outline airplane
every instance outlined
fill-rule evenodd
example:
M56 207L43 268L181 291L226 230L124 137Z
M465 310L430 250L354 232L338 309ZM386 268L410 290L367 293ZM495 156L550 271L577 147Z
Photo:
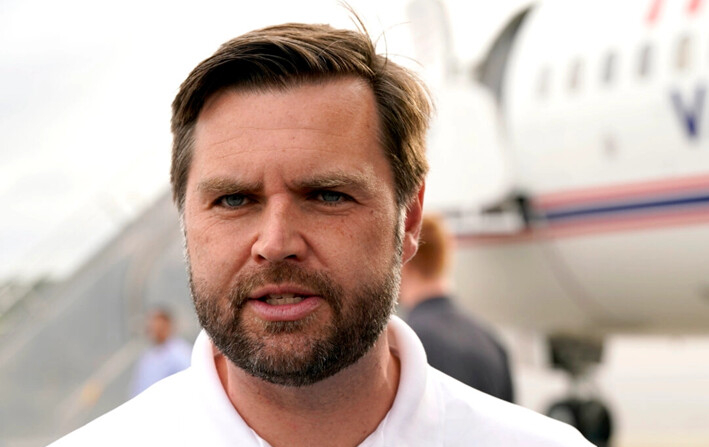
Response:
M462 68L452 55L451 36L430 34L450 27L428 22L446 20L442 2L411 2L413 32L429 36L444 55L426 58L439 66L437 73L440 114L448 118L465 113L461 98L476 98L492 118L475 127L480 114L469 114L468 126L489 134L474 141L464 123L435 122L430 147L433 167L467 186L449 182L439 201L427 198L427 207L444 213L458 239L456 286L465 307L495 323L546 333L553 365L563 370L578 383L588 379L588 371L601 361L604 338L613 334L706 334L709 329L709 116L707 109L709 78L709 2L702 0L567 1L550 0L524 5L505 24L477 66ZM593 397L585 399L569 398L551 405L548 412L589 432L608 429L610 416L604 404ZM497 181L476 192L470 178L485 170L476 164L475 152L497 151Z

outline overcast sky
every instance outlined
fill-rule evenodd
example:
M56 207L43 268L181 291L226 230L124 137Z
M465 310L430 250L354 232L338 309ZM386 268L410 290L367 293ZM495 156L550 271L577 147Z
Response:
M4 0L0 2L0 211L0 279L15 274L32 275L46 271L62 274L68 272L90 252L167 189L171 139L169 132L170 104L181 81L197 63L212 53L222 42L252 28L288 21L321 22L351 28L352 24L345 9L334 0L278 1L160 1L128 0L113 2L78 0ZM477 57L507 15L524 1L470 2L459 0L448 3L458 57L468 61ZM386 48L402 62L411 64L416 57L405 10L406 0L350 0L374 36L386 32Z

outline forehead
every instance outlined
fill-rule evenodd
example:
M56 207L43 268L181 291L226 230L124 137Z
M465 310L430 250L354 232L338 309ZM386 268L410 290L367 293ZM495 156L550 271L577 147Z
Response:
M331 127L341 121L346 121L351 124L347 127L353 128L361 122L372 135L378 135L378 120L377 107L372 88L364 81L355 77L342 77L340 78L305 81L284 87L276 86L264 86L252 89L242 86L222 89L207 98L199 114L195 128L196 139L208 144L212 143L221 136L219 132L215 132L217 127L224 127L224 132L229 127L239 127L245 129L269 130L282 126L299 126L316 128L320 125Z
M275 88L257 90L229 89L218 92L207 101L196 123L194 137L193 172L206 163L215 170L215 159L224 161L221 167L234 166L237 160L242 164L265 157L278 157L278 160L289 159L294 163L319 165L334 159L351 159L353 163L367 161L383 161L388 168L388 161L380 144L377 106L373 91L367 83L357 78L340 78L333 80L307 83L285 89Z

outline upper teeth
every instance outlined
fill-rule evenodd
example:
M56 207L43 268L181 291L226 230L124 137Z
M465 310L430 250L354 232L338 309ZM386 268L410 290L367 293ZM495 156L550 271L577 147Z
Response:
M287 294L272 294L267 296L265 302L272 305L295 304L301 302L304 298L301 296L296 296L291 293Z

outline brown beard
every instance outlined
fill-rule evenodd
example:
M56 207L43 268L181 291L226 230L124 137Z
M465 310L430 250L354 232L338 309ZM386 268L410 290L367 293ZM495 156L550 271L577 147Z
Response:
M347 295L342 287L323 272L311 272L296 264L285 262L271 264L257 271L247 273L238 278L236 286L224 296L210 290L206 281L194 280L190 269L190 286L199 321L215 345L232 363L254 376L275 384L298 387L313 384L333 375L354 363L368 352L382 333L395 306L400 280L400 248L389 269L380 277L365 281ZM265 322L260 320L245 322L242 314L250 293L261 285L286 283L302 285L322 298L332 311L332 317L326 325L309 317L296 321ZM249 325L257 325L262 337L249 330ZM299 337L306 337L305 341L295 342Z

